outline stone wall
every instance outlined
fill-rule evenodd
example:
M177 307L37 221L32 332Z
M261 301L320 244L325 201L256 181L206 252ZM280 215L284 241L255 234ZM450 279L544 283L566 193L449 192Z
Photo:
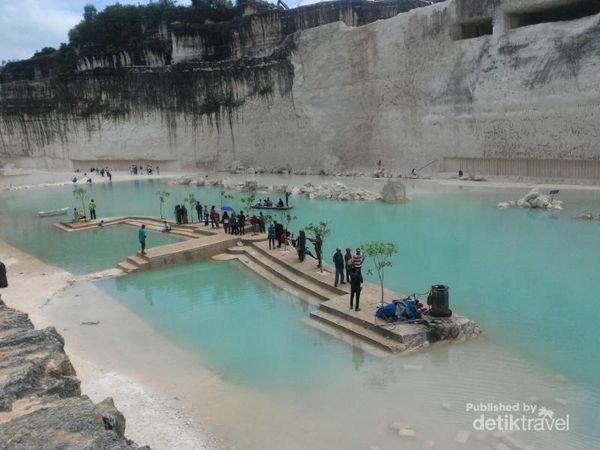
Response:
M600 75L596 68L600 47L600 14L510 29L505 21L508 13L527 10L527 0L472 2L455 0L420 8L362 26L349 26L347 19L295 32L278 42L250 27L263 52L252 56L248 45L243 57L210 63L193 33L176 32L174 56L187 62L168 67L97 70L65 78L0 85L0 156L20 164L49 167L70 166L72 160L177 160L182 168L227 168L232 161L266 168L288 166L297 171L319 171L372 170L380 158L389 170L405 172L446 157L597 160L600 155L597 145L597 125L600 120ZM491 20L480 27L456 28L472 21ZM482 36L463 40L462 30ZM531 1L535 7L556 2Z

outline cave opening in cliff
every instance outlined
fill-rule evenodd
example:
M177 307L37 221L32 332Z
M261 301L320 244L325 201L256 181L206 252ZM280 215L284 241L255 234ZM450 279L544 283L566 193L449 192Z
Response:
M546 23L568 21L574 20L595 15L600 13L600 1L585 1L583 2L571 3L525 12L508 14L508 23L510 29L518 28L537 24Z
M481 20L470 22L460 23L458 31L458 40L471 39L487 35L493 35L493 22L491 18Z

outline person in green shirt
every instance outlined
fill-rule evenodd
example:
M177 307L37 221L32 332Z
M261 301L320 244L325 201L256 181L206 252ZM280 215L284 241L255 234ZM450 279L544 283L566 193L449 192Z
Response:
M141 254L145 256L145 250L147 233L146 228L144 224L142 224L138 231L138 239L141 245Z
M96 204L93 198L90 202L88 207L90 212L90 220L95 220L96 218Z

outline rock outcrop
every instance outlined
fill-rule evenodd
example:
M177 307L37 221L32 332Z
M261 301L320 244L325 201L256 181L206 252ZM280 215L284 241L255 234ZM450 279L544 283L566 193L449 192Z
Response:
M129 450L150 447L140 447L125 438L125 418L115 407L111 398L96 405L87 397L81 395L80 382L76 377L75 371L63 349L64 341L53 327L40 330L35 329L26 314L9 308L0 299L0 449L14 450L23 449L125 449Z
M344 184L339 182L333 183L325 183L315 185L309 182L299 188L292 189L292 195L303 195L312 199L323 199L347 201L350 200L378 200L377 196L369 191L361 189L349 188Z
M564 203L560 200L551 199L553 198L548 195L540 194L538 190L534 188L527 194L519 200L515 201L502 202L498 203L498 208L506 208L514 206L532 209L542 209L558 211L562 211L564 208Z
M405 185L401 181L395 180L388 180L384 185L381 190L381 200L385 203L402 203L406 201L406 192Z

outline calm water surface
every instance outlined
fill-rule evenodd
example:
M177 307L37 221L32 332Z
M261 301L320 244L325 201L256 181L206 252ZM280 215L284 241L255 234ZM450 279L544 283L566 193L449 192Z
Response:
M450 195L421 198L403 205L352 202L344 203L295 198L293 230L313 221L328 220L333 230L326 243L327 260L336 246L353 248L371 239L396 241L400 250L387 277L389 287L405 293L426 291L432 283L449 284L452 308L480 323L486 334L483 339L445 350L441 373L449 377L457 395L501 399L516 390L522 396L533 390L547 391L547 402L553 402L553 390L578 399L561 409L577 415L575 429L564 443L533 436L529 439L548 448L586 448L599 437L593 424L600 411L600 354L597 350L597 325L600 321L600 224L578 221L572 217L585 208L600 211L598 194L562 194L568 208L560 213L495 208L498 201L517 198L523 193L472 193L465 191ZM372 374L396 370L398 362L376 360L301 324L310 307L230 264L207 263L183 266L100 283L102 287L180 344L201 353L211 367L235 383L293 392L335 373L354 373L340 382L368 404L373 400ZM76 205L70 187L0 193L0 237L48 262L79 272L88 272L112 266L136 249L135 228L117 227L82 233L64 233L51 227L52 219L37 219L37 210ZM166 211L192 191L204 204L219 204L219 190L173 186L153 181L92 186L99 216L158 213L157 190L172 191ZM418 390L436 390L438 376L428 373L400 375L417 378ZM416 357L426 367L438 350ZM555 386L555 374L565 375L570 383ZM149 243L160 244L162 235L150 235ZM240 193L229 203L239 207ZM382 391L396 394L397 384ZM372 407L382 408L382 399Z

